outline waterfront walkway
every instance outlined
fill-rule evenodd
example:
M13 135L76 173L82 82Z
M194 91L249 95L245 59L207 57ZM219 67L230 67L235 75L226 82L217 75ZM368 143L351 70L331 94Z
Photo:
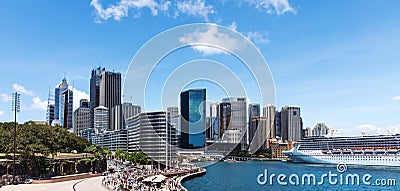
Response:
M101 179L104 177L92 177L94 178L90 178L78 180L74 180L54 183L36 184L27 184L11 185L3 186L0 190L3 191L110 191L101 185Z

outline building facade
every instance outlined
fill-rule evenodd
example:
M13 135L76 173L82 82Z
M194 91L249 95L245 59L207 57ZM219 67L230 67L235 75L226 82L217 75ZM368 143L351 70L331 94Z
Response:
M60 84L55 88L54 103L54 116L53 120L51 124L54 125L59 125L69 130L73 130L73 91L69 86L65 77ZM51 113L51 107L49 103L49 108Z
M267 134L267 138L275 138L276 136L276 108L274 105L270 104L263 106L263 116L265 116L267 121L266 126L267 124L267 129L270 130L266 132Z
M61 126L69 130L73 130L73 90L69 89L67 89L62 92L61 96L60 119Z
M94 128L94 108L98 107L100 103L99 104L100 94L100 80L102 72L105 72L105 68L97 67L99 68L96 68L91 71L90 86L90 111L91 115L90 120L91 118L90 127L93 128Z
M240 142L239 140L241 150L247 150L247 102L247 98L243 97L232 97L228 98L225 98L221 101L224 103L230 103L230 118L229 122L228 129L237 130L240 132L241 137ZM228 119L224 120L225 121Z
M80 100L80 107L75 110L74 113L74 133L78 135L81 135L83 130L90 128L90 103L87 99L84 99Z
M102 133L108 130L109 128L109 109L103 106L99 106L94 109L94 125L95 133L97 134Z
M135 115L141 112L141 107L130 103L124 102L126 103L116 105L112 108L110 116L111 120L110 126L110 130L113 130L126 129L126 119Z
M201 148L205 147L206 139L205 140L206 120L206 89L192 89L182 92L180 95L180 101L181 121L180 126L181 124L181 147L187 149L192 149Z
M316 137L320 137L327 136L329 132L329 128L325 125L327 124L320 122L322 123L317 123L312 131L312 136Z
M300 107L294 106L284 106L281 110L281 130L282 140L285 141L297 141L302 139L302 132L303 134L302 125L302 120L300 114Z
M251 124L249 130L250 140L249 152L254 153L260 150L265 151L268 147L268 141L270 133L270 127L267 125L268 121L267 117L261 116L256 116L252 118Z
M252 121L253 117L257 117L261 116L260 109L260 105L258 104L249 104L248 107L248 126L247 133L248 131L247 136L247 145L250 145L252 137L251 139L251 137L249 132L250 130L251 124L252 126Z
M127 122L128 144L128 151L132 152L133 151L141 150L153 160L160 164L168 166L173 166L175 163L178 144L176 137L176 130L170 125L167 112L163 111L158 111L152 112L141 113L135 116L128 118Z
M220 133L219 124L219 104L217 103L211 103L210 106L210 111L209 120L206 133L206 139L211 140L218 141L219 139L219 131Z

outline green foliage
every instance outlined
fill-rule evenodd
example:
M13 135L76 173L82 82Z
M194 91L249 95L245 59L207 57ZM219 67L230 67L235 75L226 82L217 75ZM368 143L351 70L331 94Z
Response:
M54 127L46 125L41 125L31 124L25 123L27 124L17 124L17 135L16 139L17 145L17 153L19 153L22 158L28 159L38 155L46 157L51 154L55 154L58 152L70 152L74 150L79 152L83 152L90 143L85 139L77 136L60 127ZM0 123L0 153L4 153L8 154L13 152L13 141L14 123Z
M132 163L133 164L139 164L144 165L148 163L148 158L146 154L145 154L141 151L138 152L126 153L126 160Z

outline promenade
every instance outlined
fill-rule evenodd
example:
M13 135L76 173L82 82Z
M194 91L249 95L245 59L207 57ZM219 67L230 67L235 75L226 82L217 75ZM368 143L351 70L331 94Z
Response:
M93 178L89 178L85 179L68 181L62 182L43 184L27 184L13 185L3 186L0 190L3 191L108 191L101 183L101 179L104 177L95 177Z

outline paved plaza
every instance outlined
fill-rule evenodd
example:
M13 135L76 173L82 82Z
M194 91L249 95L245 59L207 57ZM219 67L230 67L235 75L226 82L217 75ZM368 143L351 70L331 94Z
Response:
M11 185L5 186L1 188L0 187L0 191L74 191L73 187L75 184L75 191L107 191L107 189L102 186L101 181L102 177L95 177L93 178L84 179L78 180L68 181L55 183L43 184L29 184Z

